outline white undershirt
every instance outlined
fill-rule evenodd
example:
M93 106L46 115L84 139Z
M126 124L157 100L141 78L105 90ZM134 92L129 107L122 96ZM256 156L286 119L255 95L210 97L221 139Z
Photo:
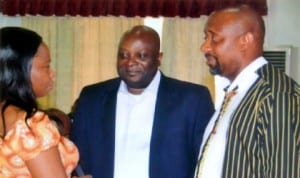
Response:
M149 178L149 164L150 142L155 108L156 98L161 75L162 74L158 71L152 81L142 93L138 95L134 95L128 92L126 85L122 80L119 88L117 98L116 117L115 140L115 149L114 172L114 178Z
M237 94L233 96L222 118L220 119L218 127L213 137L211 138L209 147L207 149L206 155L204 161L202 165L202 175L198 178L221 178L222 171L227 139L227 133L231 117L248 90L254 83L259 76L255 73L257 69L267 63L267 62L263 57L259 57L244 69L230 85L227 91L230 91L238 85ZM199 158L200 158L204 144L205 144L214 126L215 121L220 111L221 106L219 106L209 122L206 128L200 150Z

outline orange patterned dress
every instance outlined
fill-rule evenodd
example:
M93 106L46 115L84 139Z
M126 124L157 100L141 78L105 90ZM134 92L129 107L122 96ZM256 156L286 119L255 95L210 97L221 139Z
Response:
M26 124L24 119L20 119L15 122L13 128L9 130L4 139L0 139L0 178L32 178L25 164L25 161L32 159L39 155L39 153L50 148L54 146L58 146L58 147L66 173L70 178L72 170L76 167L79 157L78 151L76 147L71 141L64 137L60 136L58 130L55 126L49 119L47 115L39 111L34 116L27 120L28 126Z

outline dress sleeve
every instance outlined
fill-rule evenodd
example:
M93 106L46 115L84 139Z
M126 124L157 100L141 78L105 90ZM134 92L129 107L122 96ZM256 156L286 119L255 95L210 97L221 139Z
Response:
M55 125L51 122L46 114L42 112L38 112L26 121L25 119L21 119L17 121L15 126L7 135L5 139L10 146L12 150L18 154L24 161L32 159L38 155L39 153L52 147L57 146L60 140L60 135Z

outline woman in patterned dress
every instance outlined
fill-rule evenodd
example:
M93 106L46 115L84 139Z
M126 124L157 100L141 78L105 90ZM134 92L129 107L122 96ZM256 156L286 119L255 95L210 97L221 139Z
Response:
M0 136L0 178L59 178L66 178L71 177L71 173L76 166L79 158L78 151L75 145L68 139L60 135L57 128L49 119L48 115L39 110L36 98L46 96L53 87L53 79L55 75L54 71L50 68L51 59L47 45L42 40L41 36L30 30L18 27L5 27L0 29Z

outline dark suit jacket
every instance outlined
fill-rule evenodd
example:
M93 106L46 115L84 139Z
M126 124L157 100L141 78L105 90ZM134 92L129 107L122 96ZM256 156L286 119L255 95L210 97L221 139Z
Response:
M149 178L192 178L196 164L201 141L204 130L207 123L214 111L214 108L209 91L206 87L201 86L169 78L162 75L158 91L150 146L150 155ZM80 154L80 164L85 172L93 175L93 178L113 178L114 166L115 127L116 103L117 92L120 84L120 78L110 80L85 87L81 92L74 115L74 120L71 132L71 138L79 148Z

